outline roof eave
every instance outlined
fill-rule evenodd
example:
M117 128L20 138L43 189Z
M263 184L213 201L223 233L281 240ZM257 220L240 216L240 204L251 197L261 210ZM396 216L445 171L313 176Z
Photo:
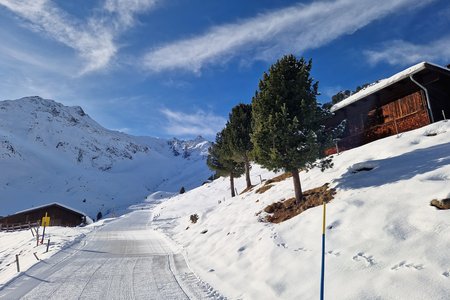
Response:
M360 100L378 92L398 82L427 68L437 69L450 75L450 70L447 69L435 64L424 61L408 68L388 78L380 80L380 82L371 86L370 86L332 106L330 110L331 112L335 112L348 106Z

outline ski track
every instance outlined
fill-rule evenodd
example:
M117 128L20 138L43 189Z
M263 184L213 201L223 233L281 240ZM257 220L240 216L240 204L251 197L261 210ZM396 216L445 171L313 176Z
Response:
M148 227L151 216L148 211L137 211L108 224L101 229L88 235L84 243L77 244L28 270L0 290L0 299L22 299L26 300L43 299L219 299L226 299L217 292L210 286L199 279L189 268L182 254L173 252L165 240Z

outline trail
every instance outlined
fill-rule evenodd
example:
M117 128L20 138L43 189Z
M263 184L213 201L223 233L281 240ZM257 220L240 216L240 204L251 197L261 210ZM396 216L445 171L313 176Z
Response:
M206 288L189 268L183 256L172 249L161 235L150 228L151 218L149 211L135 211L107 224L100 229L87 236L83 241L61 251L49 259L39 263L5 286L0 291L0 299L131 299L224 299L219 294Z

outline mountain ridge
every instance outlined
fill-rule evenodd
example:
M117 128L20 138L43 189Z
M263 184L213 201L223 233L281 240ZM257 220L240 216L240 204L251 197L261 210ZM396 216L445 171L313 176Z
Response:
M210 143L201 137L186 141L175 138L168 140L152 137L134 136L104 128L94 120L79 106L66 106L53 100L34 96L11 100L0 101L0 166L4 171L0 177L0 194L4 197L0 214L9 214L15 211L48 202L57 201L94 215L98 211L118 213L133 203L143 199L149 194L159 189L175 192L183 186L188 189L198 186L208 178L211 172L206 168L205 160Z

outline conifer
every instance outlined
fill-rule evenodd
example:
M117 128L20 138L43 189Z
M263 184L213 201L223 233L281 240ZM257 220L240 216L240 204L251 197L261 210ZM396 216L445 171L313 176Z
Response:
M303 197L298 168L308 169L318 164L317 159L323 157L325 148L331 144L332 136L326 132L323 123L327 113L317 102L316 97L318 93L318 82L314 81L310 74L312 66L312 61L307 61L303 58L298 59L292 55L287 55L282 58L272 65L267 73L265 72L259 84L259 88L252 100L252 133L251 137L253 144L256 162L271 170L282 170L292 173L295 193L296 202L300 203ZM322 169L331 166L331 160L327 159L320 162Z

